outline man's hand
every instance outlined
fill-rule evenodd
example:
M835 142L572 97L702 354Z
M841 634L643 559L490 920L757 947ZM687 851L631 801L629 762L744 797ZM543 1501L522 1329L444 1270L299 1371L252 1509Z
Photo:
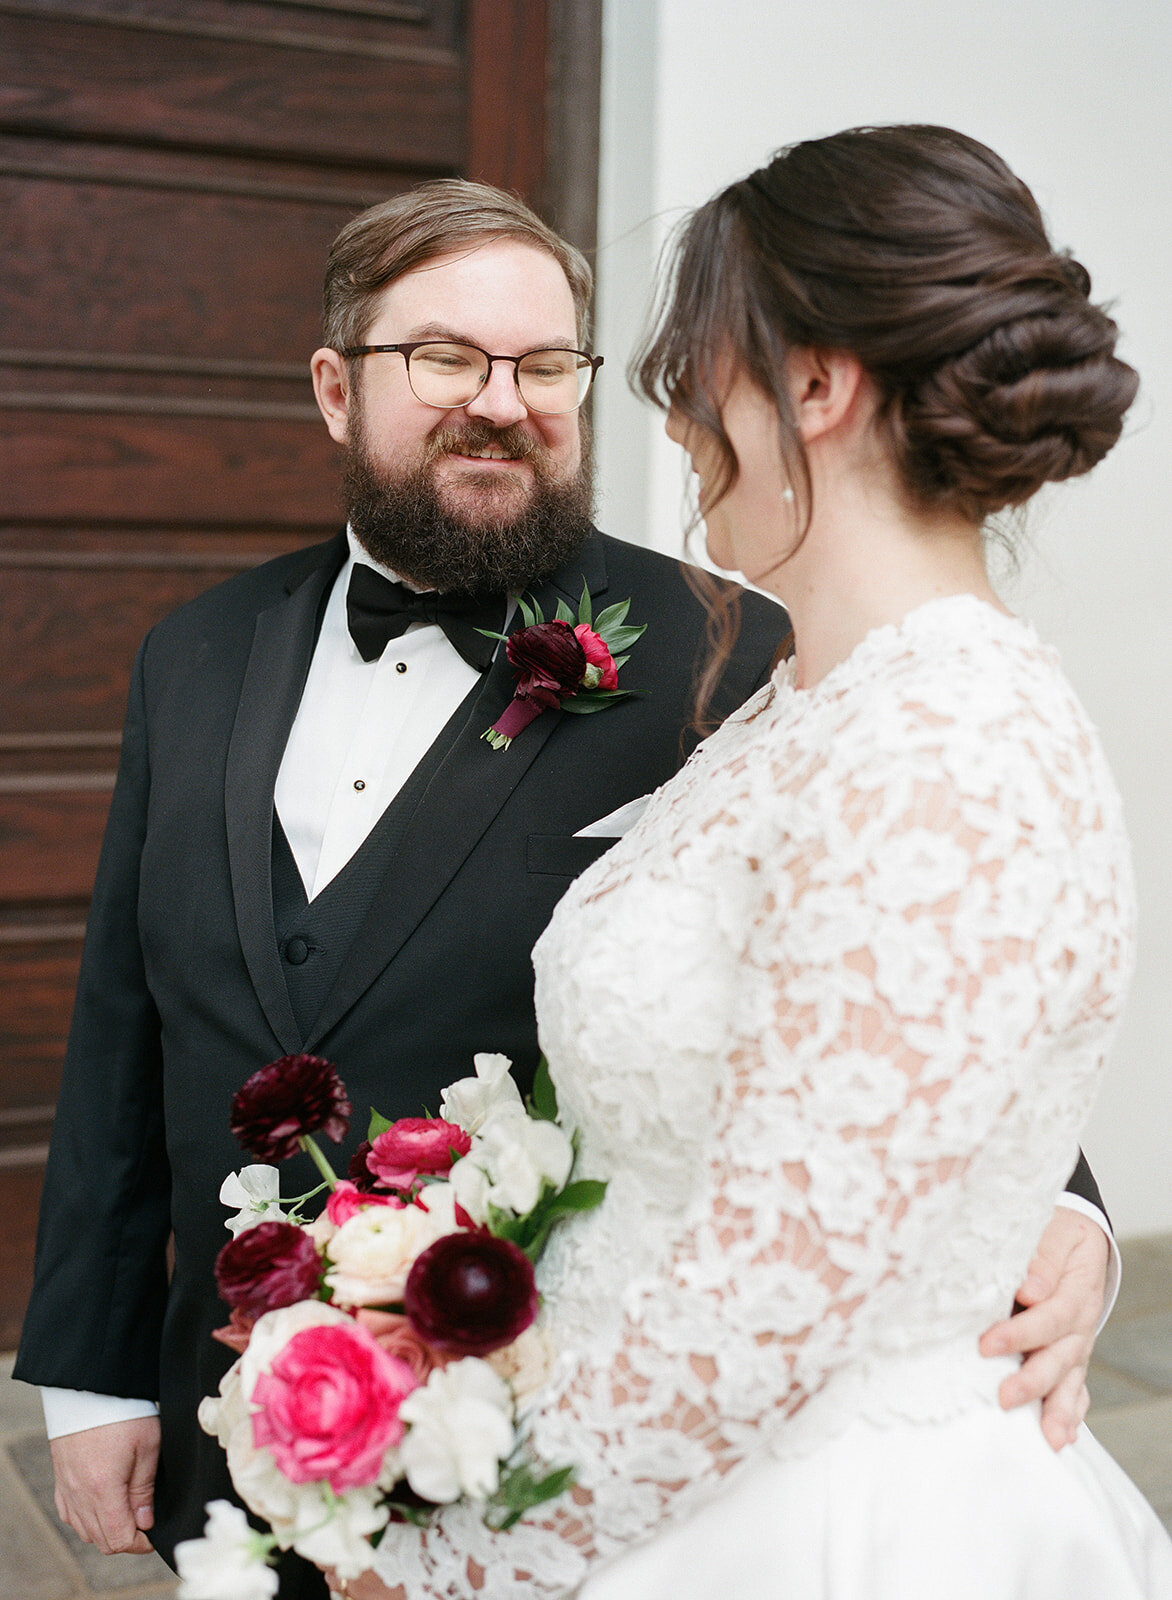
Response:
M1015 1299L1025 1309L984 1332L978 1348L985 1357L1020 1352L1025 1358L1019 1371L1003 1382L998 1395L1006 1410L1035 1400L1042 1400L1042 1432L1055 1451L1072 1442L1089 1406L1086 1376L1105 1295L1109 1248L1105 1233L1093 1220L1067 1207L1058 1206Z
M94 1545L103 1553L147 1553L152 1547L144 1531L153 1525L153 1496L160 1435L158 1418L148 1417L113 1423L61 1436L49 1442L55 1477L55 1502L58 1515L86 1542Z

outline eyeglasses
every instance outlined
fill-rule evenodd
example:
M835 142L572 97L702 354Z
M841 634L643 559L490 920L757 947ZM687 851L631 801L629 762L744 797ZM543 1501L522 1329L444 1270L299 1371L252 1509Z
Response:
M424 341L407 343L352 346L339 352L348 359L379 353L399 353L404 357L409 385L416 398L427 405L442 409L456 409L473 401L489 379L493 363L500 361L513 363L516 388L527 409L542 414L564 414L575 410L582 405L604 357L575 350L559 349L532 350L520 356L494 355L472 345L449 342Z

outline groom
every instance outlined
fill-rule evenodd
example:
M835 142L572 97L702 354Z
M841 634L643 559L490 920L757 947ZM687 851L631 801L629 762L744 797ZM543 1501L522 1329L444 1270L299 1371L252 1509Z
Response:
M221 1448L198 1429L195 1412L233 1357L210 1336L226 1315L215 1296L212 1263L226 1235L218 1187L245 1160L227 1130L228 1101L247 1075L282 1053L312 1052L336 1060L356 1108L353 1146L371 1104L390 1117L420 1113L480 1050L503 1051L528 1075L537 1060L529 953L566 886L624 828L634 803L675 771L686 748L694 667L704 648L706 616L672 561L595 532L581 404L599 361L584 354L590 277L583 259L510 195L455 180L428 185L356 217L334 244L326 281L324 346L312 359L315 393L329 432L346 451L347 531L325 545L281 558L207 593L154 628L135 662L121 764L95 889L43 1205L36 1279L15 1376L45 1386L60 1515L104 1551L161 1548L202 1531L204 1501L230 1492ZM647 625L618 681L632 695L588 717L547 708L502 751L482 738L509 706L518 677L484 633L519 625L510 597L529 590L549 617L560 600L576 610L584 589L597 612L629 599L631 622ZM1016 1377L1020 1400L1052 1391L1047 1426L1057 1444L1077 1411L1107 1248L1096 1226L1067 1209L1053 1223L1023 1298L1036 1306L987 1334L988 1346L1037 1352ZM740 640L719 685L713 711L723 716L765 680L785 622L773 604L746 595ZM287 1570L281 1594L322 1592L318 1576ZM313 1186L295 1161L282 1180L286 1194Z

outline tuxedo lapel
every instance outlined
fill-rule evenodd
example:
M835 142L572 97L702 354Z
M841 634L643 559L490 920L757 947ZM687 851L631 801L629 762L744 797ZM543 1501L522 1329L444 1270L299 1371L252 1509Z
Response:
M272 878L272 827L274 790L279 767L304 686L317 635L323 598L345 555L345 540L331 543L319 564L280 600L258 616L227 756L225 783L225 808L228 848L237 927L246 965L267 1019L284 1051L292 1054L300 1049L300 1035L287 992L275 935Z
M360 998L418 927L539 756L564 714L557 710L544 712L503 751L494 750L482 736L510 704L516 684L516 674L501 648L464 723L418 801L389 870L350 949L349 956L316 1021L304 1048L311 1050ZM534 590L533 597L549 620L560 597L577 609L585 580L592 596L605 594L607 579L601 541L595 535L578 557ZM524 624L514 615L513 630Z

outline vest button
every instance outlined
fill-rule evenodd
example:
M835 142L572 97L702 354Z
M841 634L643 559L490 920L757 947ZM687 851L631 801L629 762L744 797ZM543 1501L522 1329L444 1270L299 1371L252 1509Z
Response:
M303 938L295 936L287 941L285 948L285 958L291 964L299 966L307 960L309 953L309 946Z

